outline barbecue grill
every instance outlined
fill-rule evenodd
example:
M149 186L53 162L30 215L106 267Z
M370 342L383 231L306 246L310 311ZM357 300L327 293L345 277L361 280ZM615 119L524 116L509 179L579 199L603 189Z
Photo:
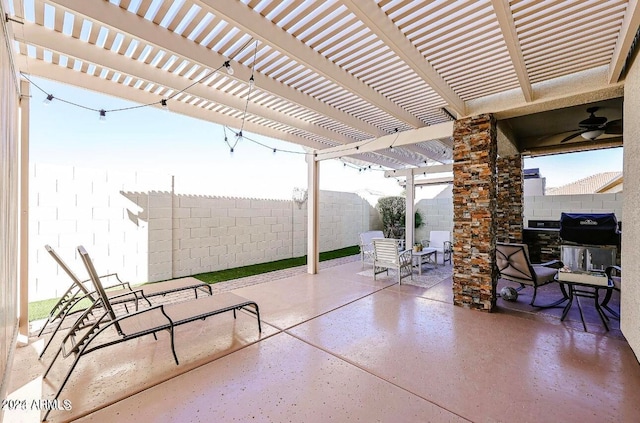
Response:
M565 266L573 272L604 272L608 267L616 264L617 249L620 244L620 234L618 222L614 213L562 213L560 221L561 259Z

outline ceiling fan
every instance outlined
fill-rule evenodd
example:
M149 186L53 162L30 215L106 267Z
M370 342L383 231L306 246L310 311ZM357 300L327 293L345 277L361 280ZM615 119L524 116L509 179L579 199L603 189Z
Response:
M581 121L578 125L580 129L575 130L576 132L568 136L559 142L563 143L579 136L592 141L604 134L610 134L621 135L623 132L622 119L610 121L604 116L595 116L595 114L599 109L599 107L589 107L586 112L590 114L588 118Z

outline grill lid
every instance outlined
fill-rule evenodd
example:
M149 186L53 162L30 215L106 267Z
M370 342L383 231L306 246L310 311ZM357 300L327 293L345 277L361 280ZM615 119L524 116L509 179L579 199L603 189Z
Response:
M561 213L560 224L560 236L563 241L593 245L619 245L619 238L618 223L614 213Z

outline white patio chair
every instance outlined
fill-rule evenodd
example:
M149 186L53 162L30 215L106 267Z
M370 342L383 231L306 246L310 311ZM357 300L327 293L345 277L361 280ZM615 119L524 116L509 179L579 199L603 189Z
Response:
M374 238L384 238L384 235L382 231L368 231L360 234L360 252L362 265L363 269L366 262L367 263L372 264L374 259L373 246L373 242L372 242Z
M451 263L452 249L451 237L449 231L430 231L429 239L421 241L423 246L431 248L435 248L438 254L442 256L442 263L444 264L447 262Z
M398 284L401 284L401 279L408 276L412 279L412 254L411 250L399 251L400 240L389 238L373 238L374 252L374 280L376 279L376 275L386 271L387 275L390 268L396 270L398 277Z

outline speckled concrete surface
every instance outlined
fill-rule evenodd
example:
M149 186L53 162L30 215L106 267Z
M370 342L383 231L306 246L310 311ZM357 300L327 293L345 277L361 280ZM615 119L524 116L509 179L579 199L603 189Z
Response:
M233 291L260 303L265 331L259 338L255 330L255 319L245 314L235 322L220 315L190 327L186 325L176 333L180 367L173 362L166 337L135 340L94 353L77 370L60 398L71 400L73 410L52 412L50 421L85 421L100 422L144 420L149 422L202 421L318 422L371 421L398 422L449 421L527 422L554 421L596 421L635 422L640 414L640 367L628 345L618 338L580 331L568 326L502 313L487 314L455 307L451 303L450 280L429 288L395 283L394 277L376 281L361 275L361 263L352 261L322 270L318 275L299 274L260 284L238 288ZM61 381L62 363L44 383L41 376L44 365L34 361L40 340L18 350L11 383L13 395L50 399L53 385ZM39 413L14 412L7 421L38 421Z

